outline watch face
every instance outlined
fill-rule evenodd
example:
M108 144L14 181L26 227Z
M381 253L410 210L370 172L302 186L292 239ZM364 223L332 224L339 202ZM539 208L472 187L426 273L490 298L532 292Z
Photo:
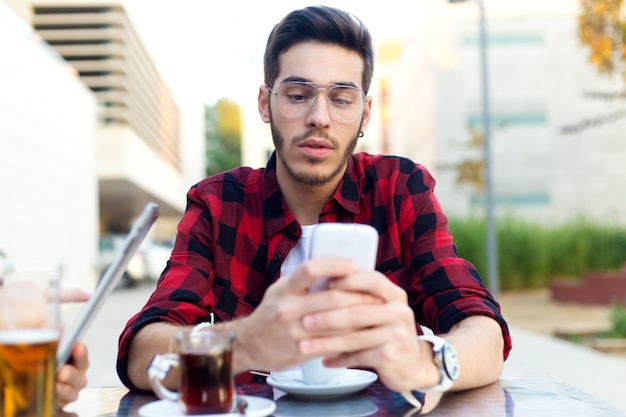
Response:
M459 372L459 367L458 358L456 352L452 346L448 343L445 343L443 349L443 359L445 370L450 379L454 381L458 378Z

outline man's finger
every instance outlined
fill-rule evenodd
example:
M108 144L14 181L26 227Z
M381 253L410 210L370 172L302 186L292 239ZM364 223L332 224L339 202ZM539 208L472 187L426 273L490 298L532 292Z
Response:
M84 302L89 300L91 296L90 292L78 289L63 289L59 291L59 298L60 302ZM52 300L55 295L53 290L47 288L45 295L48 300Z
M378 271L365 271L354 274L343 280L334 280L329 283L329 288L348 291L357 291L371 294L387 302L395 300L404 300L406 297L406 292L400 287L394 283Z
M89 300L92 294L89 292L77 289L62 289L60 295L60 302L84 302Z
M70 357L70 361L73 366L80 370L87 370L89 366L88 354L87 349L85 344L81 342L77 342L74 346Z
M295 293L299 293L306 292L313 284L317 280L332 277L340 277L349 275L355 273L357 269L355 264L349 260L328 258L326 259L319 258L304 262L296 268L288 279L288 288Z

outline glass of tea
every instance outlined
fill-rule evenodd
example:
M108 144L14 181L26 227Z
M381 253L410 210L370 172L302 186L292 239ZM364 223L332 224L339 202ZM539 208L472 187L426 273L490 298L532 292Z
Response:
M161 355L155 355L148 370L151 384L157 396L162 399L178 402L183 413L188 415L209 414L223 414L231 411L235 398L234 380L232 364L233 344L235 336L234 332L216 332L209 329L189 329L177 333L175 340L178 353L169 353ZM179 392L173 392L164 387L162 383L172 367L179 367L180 379L180 385Z
M56 407L55 381L56 375L56 352L60 334L60 324L59 295L60 275L55 273L51 280L45 279L46 285L39 285L36 280L9 282L0 287L0 391L1 417L56 417Z

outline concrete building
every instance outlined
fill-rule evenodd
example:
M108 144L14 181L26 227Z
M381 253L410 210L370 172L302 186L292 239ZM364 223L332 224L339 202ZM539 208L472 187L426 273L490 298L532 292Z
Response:
M71 286L90 287L93 282L97 250L98 220L98 181L96 169L96 99L78 78L77 73L4 3L0 2L0 54L3 63L0 67L0 233L0 248L11 262L15 273L34 279L44 279L61 265L64 269L64 283Z
M126 231L129 223L148 200L159 203L163 217L181 215L184 205L179 195L184 185L181 175L181 141L178 109L171 93L161 78L133 27L120 1L107 1L101 2L36 0L32 2L32 24L38 34L75 68L83 82L93 91L98 103L98 144L97 148L101 229L105 231Z
M493 179L496 214L552 224L583 217L601 223L626 225L626 196L623 183L626 176L626 121L622 100L604 100L591 98L624 92L624 81L620 75L609 77L600 75L587 59L589 53L577 39L579 4L577 0L526 1L484 0L487 24L492 136ZM481 92L478 35L478 8L474 1L454 5L444 1L435 1L415 38L408 41L398 62L390 87L390 111L394 118L390 125L390 152L408 156L425 165L433 172L438 182L436 192L447 213L455 216L482 215L484 206L481 190L456 182L459 162L482 158L482 147L470 145L471 129L482 131Z
M83 0L6 0L2 5L1 16L12 24L3 24L2 60L16 65L2 65L2 82L11 88L1 89L0 112L3 120L2 159L11 162L0 166L2 178L15 180L2 182L3 206L0 210L0 247L13 261L18 270L34 255L40 260L44 254L32 250L34 238L42 233L41 220L26 208L31 182L36 189L46 190L45 201L32 201L32 207L55 215L47 220L54 223L53 231L79 248L52 242L52 237L42 239L55 262L62 260L67 270L81 264L81 275L91 285L95 270L99 234L111 232L125 233L148 200L160 204L161 217L152 229L152 237L170 237L184 209L186 190L203 176L204 159L203 102L178 102L161 77L127 15L121 0L98 2ZM36 171L24 172L26 166L40 168ZM187 116L180 116L180 107L187 109ZM50 138L43 147L40 143L46 137ZM37 262L38 266L50 267L44 262ZM59 172L58 179L49 165ZM73 234L69 232L72 228L80 229ZM22 50L30 50L28 58Z

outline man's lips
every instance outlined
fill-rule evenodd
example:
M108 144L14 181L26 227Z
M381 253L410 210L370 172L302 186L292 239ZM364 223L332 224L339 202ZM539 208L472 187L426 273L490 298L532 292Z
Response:
M318 158L323 157L331 153L334 148L328 141L312 139L308 139L298 144L298 148L302 150L306 155L310 157L314 157Z
M298 144L299 147L306 147L316 149L331 149L333 148L332 144L325 140L312 139L308 139Z

